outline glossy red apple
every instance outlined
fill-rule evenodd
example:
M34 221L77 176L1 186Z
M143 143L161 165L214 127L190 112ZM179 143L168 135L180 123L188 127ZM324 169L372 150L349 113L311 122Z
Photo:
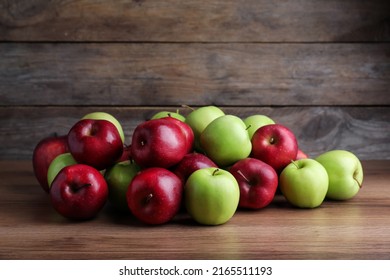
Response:
M275 170L271 166L260 160L253 158L246 158L235 163L229 170L237 180L240 190L240 194L239 207L251 209L260 209L269 205L272 201L275 195L278 185L278 175Z
M50 163L59 155L68 152L67 135L61 136L53 136L47 137L41 140L36 146L33 152L32 161L33 165L34 175L44 191L49 192L48 180L47 179L47 174Z
M115 162L117 163L129 160L132 160L131 149L131 145L124 145L123 147L123 151L121 157Z
M123 146L120 134L119 134L118 130L114 124L106 120L83 119L77 122L70 130L68 134L68 143L70 152L77 162L89 165L99 170L102 170L114 164L120 157L123 151Z
M187 153L189 153L193 151L194 147L194 134L192 128L186 123L176 118L170 116L163 118L173 122L181 128L185 136L186 141L187 145Z
M179 178L172 172L164 168L156 167L152 167L140 171L132 180L128 188L126 195L129 208L133 215L141 221L148 224L162 224L168 222L177 214L180 209L183 191L183 187Z
M298 149L296 160L302 159L309 158L307 154L302 151L303 150Z
M261 160L273 167L278 173L293 160L295 160L297 156L298 148L297 140L293 132L285 126L280 124L272 124L263 126L256 130L252 138L252 150L251 157Z
M75 164L63 168L55 178L51 186L50 193L51 202L55 210L64 217L72 219L90 219L97 215L106 203L108 196L108 189L107 184L102 174L96 169L90 166L82 164Z
M131 147L131 153L134 161L143 168L150 167L157 167L168 168L178 163L184 156L187 152L187 141L181 127L180 127L172 121L165 118L158 119L154 119L143 122L136 127L133 133Z
M182 182L184 184L190 175L195 171L199 169L210 167L217 167L217 165L209 158L205 155L200 153L194 152L185 155L181 161L175 166L172 169L173 173L175 173L179 178Z

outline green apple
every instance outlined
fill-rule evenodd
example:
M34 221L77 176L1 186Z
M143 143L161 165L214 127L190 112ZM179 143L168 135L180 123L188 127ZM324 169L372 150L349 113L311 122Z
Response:
M49 188L54 179L57 175L64 167L72 165L77 163L76 161L70 153L63 153L54 158L52 162L50 163L47 174L47 177Z
M328 174L324 167L316 161L312 159L301 159L292 162L285 167L281 173L279 179L279 183L280 189L285 198L293 205L300 208L314 208L320 206L324 200L328 189Z
M236 212L239 202L240 192L238 184L234 176L229 172L225 170L213 167L199 169L192 173L187 180L184 189L185 195L184 199L186 208L191 217L200 224L209 225L218 225L223 224L230 220Z
M346 200L355 196L362 186L363 178L363 170L361 162L356 155L351 152L344 150L331 150L320 155L315 159L324 166L329 176L329 188L326 196L328 199L339 200Z
M194 133L194 146L197 151L202 151L200 144L200 136L202 132L208 125L212 121L217 118L226 114L219 108L215 106L204 106L196 109L190 112L187 116L185 122L190 126Z
M155 114L150 118L153 119L157 119L167 117L169 116L177 119L181 121L185 122L185 118L186 119L183 115L179 113L179 110L175 111L177 112L163 111L161 111Z
M205 128L201 134L200 139L201 148L211 160L215 162L219 166L228 166L233 164L239 160L246 158L250 155L252 147L251 140L246 130L246 126L242 119L233 115L225 115L215 119Z
M249 116L243 120L245 124L247 127L247 131L249 135L249 136L251 139L253 135L257 129L265 125L271 124L275 124L275 122L270 118L267 116L258 114L256 115Z
M112 115L108 113L104 112L93 112L91 113L87 114L81 118L84 119L93 119L98 120L100 119L109 121L115 125L120 135L123 144L124 142L125 144L125 138L123 129L119 121Z
M141 169L134 161L130 160L119 162L114 165L105 172L104 176L106 180L108 187L109 191L108 200L113 206L119 210L123 211L127 211L129 210L126 197L127 190L130 183L134 177Z

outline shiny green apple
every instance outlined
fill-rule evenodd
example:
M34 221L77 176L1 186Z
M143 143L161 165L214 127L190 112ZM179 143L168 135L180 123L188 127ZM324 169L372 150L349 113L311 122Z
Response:
M320 155L315 159L325 167L329 177L329 188L326 196L328 199L339 200L345 200L350 199L356 195L362 186L363 178L363 170L361 162L356 155L349 151L343 150L331 150Z
M252 147L251 140L246 130L246 125L239 117L232 115L225 115L215 119L205 128L201 134L200 139L201 148L206 154L210 158L219 166L225 167L233 164L239 160L246 158L250 155Z
M119 162L114 165L105 172L104 176L106 180L108 187L109 191L108 200L115 208L121 211L127 211L129 210L126 197L127 190L130 183L134 177L141 169L135 162L130 160Z
M265 125L271 124L275 124L275 122L270 118L267 116L258 114L256 115L249 116L243 120L245 124L247 127L247 131L249 135L249 136L251 139L253 135L257 129Z
M294 206L302 208L314 208L320 206L324 200L328 189L328 174L324 167L316 161L312 159L302 159L291 162L284 168L279 177L279 186L282 193L287 200Z
M167 117L169 116L177 119L184 122L186 118L181 114L177 111L177 112L164 111L160 111L152 116L151 119L157 119Z
M203 130L207 127L210 122L219 117L226 114L219 108L211 105L212 106L206 106L200 107L190 112L187 116L185 122L190 126L194 133L194 146L197 151L202 151L200 144L200 136Z
M52 162L50 163L47 174L47 177L49 188L54 179L61 170L63 168L77 163L76 161L70 153L63 153L54 158Z
M185 195L184 199L186 208L191 217L200 224L209 225L218 225L226 223L232 218L236 211L239 203L240 192L238 184L234 176L230 172L218 168L210 167L206 168L200 169L192 173L187 180L184 189Z
M124 132L122 126L118 120L112 115L108 113L104 112L91 112L82 117L82 119L93 119L97 120L100 119L109 121L115 125L120 135L123 144L124 142L125 144L125 139Z

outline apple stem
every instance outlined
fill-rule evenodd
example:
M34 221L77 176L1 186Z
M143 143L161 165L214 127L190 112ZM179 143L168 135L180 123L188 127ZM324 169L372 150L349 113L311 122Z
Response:
M238 170L237 173L243 177L248 183L250 183L249 179L240 171L242 170Z
M153 198L153 194L151 193L146 197L145 202L145 204L149 203L149 201Z
M251 126L252 125L248 125L246 128L247 131Z
M184 108L191 109L193 112L195 109L187 105L183 104L184 105L180 105Z
M358 180L354 177L353 178L357 183L360 189L361 187L362 189L362 184L360 184Z
M80 186L75 184L76 185L72 185L72 189L75 193L76 192L86 187L90 187L92 185L89 183L85 183L87 184L84 184Z
M91 127L89 132L90 132L89 136L95 136L98 131L98 128L94 123Z
M299 167L297 163L293 160L290 161L295 165L298 170L299 168Z
M213 171L212 176L215 176L216 174L219 170L218 168L217 168Z

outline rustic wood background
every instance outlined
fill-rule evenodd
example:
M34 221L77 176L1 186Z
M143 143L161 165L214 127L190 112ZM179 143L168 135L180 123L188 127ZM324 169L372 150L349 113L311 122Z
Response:
M226 112L243 117L253 114L264 114L289 127L296 133L300 147L311 156L333 149L347 149L355 153L362 159L390 159L390 1L331 0L294 0L288 1L246 0L189 1L173 0L94 1L44 0L0 0L0 159L30 159L33 149L39 140L52 133L65 134L74 123L87 112L103 110L115 115L123 124L128 145L133 130L139 123L158 111L180 109L184 116L190 110L181 108L182 103L194 107L212 104L219 106Z

